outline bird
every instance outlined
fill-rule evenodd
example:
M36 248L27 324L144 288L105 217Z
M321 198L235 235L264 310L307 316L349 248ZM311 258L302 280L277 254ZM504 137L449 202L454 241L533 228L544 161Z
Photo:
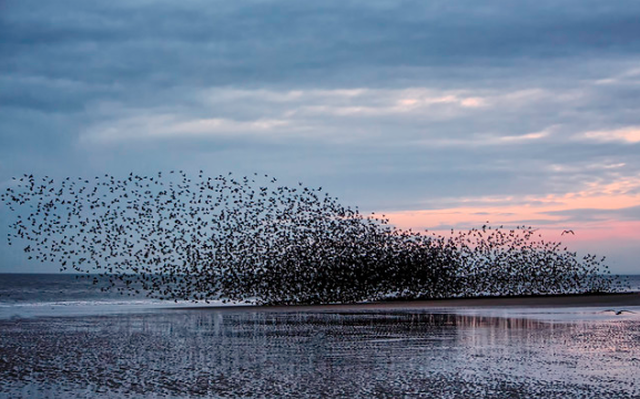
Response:
M618 310L617 311L613 309L606 309L608 310L604 310L603 313L607 312L611 312L615 314L616 315L621 315L625 313L633 314L637 313L626 309Z
M563 233L562 231L561 236L566 234L570 234L575 235L574 231L572 230L563 230Z

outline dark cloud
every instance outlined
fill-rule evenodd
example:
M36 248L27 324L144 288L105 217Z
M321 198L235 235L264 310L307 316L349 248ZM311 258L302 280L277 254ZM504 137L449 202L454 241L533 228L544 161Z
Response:
M385 85L381 72L394 80L407 79L406 69L416 68L423 72L426 68L438 78L454 78L456 73L474 73L463 80L468 81L497 72L513 74L514 66L527 67L529 73L536 75L536 68L557 59L620 57L637 54L640 49L640 26L636 23L640 8L637 2L625 1L612 6L593 1L565 2L560 6L553 2L527 1L508 6L503 2L398 2L394 4L358 1L333 1L310 4L288 1L197 2L166 3L125 1L110 2L108 6L80 1L47 2L11 1L6 3L0 33L3 57L2 68L5 73L76 79L105 84L118 80L136 84L153 79L159 84L219 85L240 84L292 84L310 86L312 77L324 84Z

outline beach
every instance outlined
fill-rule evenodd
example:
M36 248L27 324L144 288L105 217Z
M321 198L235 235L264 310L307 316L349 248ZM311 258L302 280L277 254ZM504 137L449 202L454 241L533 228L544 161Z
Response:
M0 399L441 398L640 399L640 0L443 1L335 0L144 1L0 0Z
M523 397L563 398L568 397L631 398L639 396L640 354L640 294L630 293L620 295L525 298L470 299L329 306L157 308L94 316L17 317L0 320L0 398L90 398L141 397L145 398L308 397ZM607 310L630 310L619 315Z

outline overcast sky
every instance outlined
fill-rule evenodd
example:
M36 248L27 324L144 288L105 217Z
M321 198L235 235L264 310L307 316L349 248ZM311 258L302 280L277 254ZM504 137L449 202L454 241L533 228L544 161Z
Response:
M265 172L285 182L322 186L346 204L387 215L398 227L437 230L478 226L489 220L494 225L526 224L541 228L547 238L558 241L564 228L577 232L567 240L575 248L607 255L614 271L640 273L640 13L640 2L634 0L436 1L339 0L307 1L290 0L160 1L136 0L85 1L0 0L0 189L6 189L12 177L28 173L61 177L78 175L148 173L173 169L202 170L210 174ZM57 267L31 264L2 238L0 245L0 271L57 271ZM0 208L0 232L6 235L8 211Z

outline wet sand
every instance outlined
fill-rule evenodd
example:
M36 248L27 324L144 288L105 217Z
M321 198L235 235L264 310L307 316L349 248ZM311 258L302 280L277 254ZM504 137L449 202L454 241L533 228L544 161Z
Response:
M220 311L274 311L297 312L361 310L382 310L403 309L424 310L466 308L488 308L497 309L518 307L523 308L555 308L570 307L621 308L633 306L640 306L640 291L631 293L611 294L586 294L564 295L528 296L464 298L411 301L391 301L351 304L314 305L276 306L253 306L249 305L231 306L209 306L185 307L189 309Z
M430 397L563 398L570 397L627 398L640 397L640 386L636 381L640 371L640 319L610 315L605 319L582 319L551 322L524 317L493 317L482 313L504 309L560 309L568 314L581 307L599 313L602 307L637 306L638 294L612 296L547 298L510 298L413 302L317 307L250 307L155 310L147 313L100 316L32 318L0 320L0 398L131 398L324 397ZM455 313L470 308L482 312L471 315Z

